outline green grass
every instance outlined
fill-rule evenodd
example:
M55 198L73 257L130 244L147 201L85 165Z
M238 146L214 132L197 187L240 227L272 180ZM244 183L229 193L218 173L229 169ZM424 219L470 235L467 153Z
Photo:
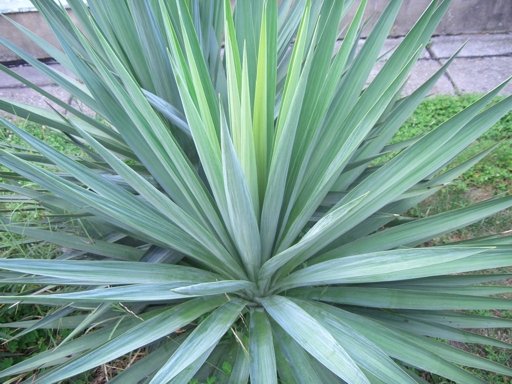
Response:
M420 217L464 206L500 194L512 194L512 151L510 150L512 138L512 112L502 119L496 126L464 152L457 161L462 162L477 153L496 144L496 149L480 163L456 181L408 213ZM478 98L475 94L461 97L438 96L425 101L397 134L394 139L395 143L427 132L466 107ZM44 331L37 331L0 346L0 369L11 365L28 355L51 346L63 336ZM512 230L512 210L508 210L446 236L433 239L433 243L442 243L487 235L487 234ZM31 257L48 257L56 249L48 245L38 244L27 246L19 243L19 237L0 232L0 249L5 255L14 254L25 254ZM61 135L57 135L49 128L28 123L22 123L28 131L59 150L72 156L81 154L81 150L67 138ZM38 317L47 309L38 306L12 307L0 306L0 321L4 322ZM512 354L508 351L487 347L458 344L454 345L481 356L512 367ZM41 216L41 211L24 211L22 204L4 206L0 208L20 217L26 215ZM512 330L491 330L489 331L474 331L512 343ZM485 382L493 384L505 384L512 383L511 379L484 372L479 372ZM0 142L23 146L24 144L5 130L0 128ZM431 383L442 384L449 382L434 376L424 375L425 379ZM501 311L488 314L512 318L512 311ZM91 382L85 376L73 382ZM1 338L12 336L12 332L4 333ZM5 292L9 287L3 286L0 290Z
M451 184L412 210L409 214L422 217L431 215L452 209L460 208L494 196L512 193L512 113L509 113L497 124L463 153L452 166L456 166L478 153L486 149L496 145L494 151L474 167L465 173ZM458 97L446 96L438 96L424 102L396 135L394 141L402 141L427 132L469 105L477 99L478 95L467 95ZM432 241L439 243L461 240L512 230L512 210L509 209L472 225Z
M482 161L451 184L412 210L409 214L421 217L429 216L444 211L463 207L475 202L490 198L496 195L512 193L512 113L509 113L495 126L463 153L454 165L459 164L487 148L497 145L496 149ZM460 97L438 96L424 102L394 138L395 142L405 140L427 132L466 107L477 99L478 95L468 95ZM450 234L432 240L431 244L440 244L512 230L512 208ZM486 346L452 343L456 347L507 366L512 367L512 355L509 350ZM512 330L508 329L498 330L475 330L474 332L512 344ZM481 376L483 381L490 384L512 384L512 379L484 371L473 371ZM480 311L479 315L488 315L512 318L512 311ZM434 375L427 374L423 377L429 382L435 384L448 384L452 382Z
M7 368L31 355L48 349L58 345L66 333L62 332L56 333L43 330L37 330L13 340L9 340L17 333L13 330L1 329L0 334L0 370ZM53 256L58 249L53 245L44 243L25 243L22 236L0 231L0 252L3 257L16 256L47 258ZM59 134L47 127L22 121L18 124L35 136L41 139L56 149L71 156L81 154L81 150L66 137ZM0 305L0 323L27 320L41 319L51 308L38 305L24 306L17 305L13 306ZM43 211L26 203L0 203L0 214L18 221L39 219L45 216ZM29 149L25 143L2 127L0 131L0 144L13 145ZM0 292L8 292L14 289L10 286L0 285ZM74 383L85 384L90 381L76 379ZM32 287L24 287L25 292L30 291ZM0 171L6 171L6 169L0 167ZM19 293L19 287L15 290Z
M496 144L496 149L484 160L467 172L453 184L456 189L469 190L473 188L487 188L492 189L493 193L505 192L512 193L512 151L510 150L512 142L512 113L508 113L500 122L466 150L452 166L454 166L480 152ZM405 124L395 137L394 142L405 140L427 132L434 128L478 99L479 95L467 95L459 97L445 96L438 96L430 99L421 104L415 113Z
M17 121L18 125L34 136L44 141L45 143L62 152L69 155L79 155L83 153L69 138L44 125L40 125L25 121ZM20 146L26 148L30 148L27 144L16 136L10 131L4 127L0 127L0 142Z

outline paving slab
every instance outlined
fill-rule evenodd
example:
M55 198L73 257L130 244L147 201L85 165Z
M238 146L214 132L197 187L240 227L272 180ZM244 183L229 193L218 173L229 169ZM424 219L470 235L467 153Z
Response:
M489 91L512 75L512 56L501 56L496 57L468 58L458 58L453 61L448 69L448 73L453 80L460 93L480 93ZM512 94L512 84L508 84L502 92L502 94Z
M29 65L22 65L18 66L9 68L24 78L29 79L33 82L40 86L48 86L55 85L55 83L52 79L45 75L40 72L40 71ZM25 86L21 82L8 75L3 72L0 72L0 88L16 88ZM69 71L67 71L59 64L50 64L49 67L53 70L64 73L69 74Z
M384 61L388 59L392 55L394 51L398 46L404 39L403 37L398 37L394 38L389 38L385 41L379 54L379 60ZM423 50L419 58L420 60L431 59L430 53L426 50ZM363 38L358 41L356 52L359 52L365 43L366 39ZM342 40L337 42L336 49L338 49L341 44Z
M19 88L0 88L0 98L4 98L18 102L28 104L39 107L45 108L49 108L50 105L56 108L55 104L50 102L35 91L30 88L25 87ZM44 89L61 100L65 101L69 101L70 94L64 90L60 87L56 86L45 86Z
M402 92L405 95L409 95L430 78L435 72L441 68L441 64L436 60L419 60L415 65L410 76L405 85ZM442 76L433 87L429 95L439 94L448 95L453 95L456 93L454 88L449 80L446 76ZM371 73L369 80L373 80L378 73L382 68L386 62L381 61L376 64Z
M411 74L404 88L403 92L406 96L410 94L420 86L424 84L435 72L441 68L441 64L434 60L419 60L415 65ZM430 91L430 95L436 95L440 94L445 95L454 95L456 92L452 84L446 76L441 76Z
M0 98L2 98L46 109L54 108L60 112L66 114L65 110L54 103L43 97L35 91L30 88L24 87L19 87L15 88L0 88ZM70 94L58 86L52 85L43 86L44 90L61 100L67 103L71 103L73 107L91 116L95 116L95 112L89 108L73 99L70 98ZM11 114L0 110L0 115L5 116L12 116Z
M466 43L466 45L457 56L460 58L475 58L489 56L512 56L512 33L505 34L493 34L471 35L443 36L432 37L430 48L435 57L442 59L446 59L452 56L462 45Z

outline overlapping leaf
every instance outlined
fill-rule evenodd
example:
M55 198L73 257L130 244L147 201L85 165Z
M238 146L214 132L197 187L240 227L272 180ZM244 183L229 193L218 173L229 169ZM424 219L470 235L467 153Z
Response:
M460 310L511 309L509 273L492 274L475 271L512 266L511 236L492 236L435 247L417 247L422 242L478 221L512 205L511 197L502 197L417 220L404 212L440 189L492 151L491 147L447 171L444 167L512 108L512 96L494 102L507 81L426 135L391 145L389 141L440 78L455 56L408 97L399 95L424 47L451 3L447 0L433 0L372 81L367 79L382 53L382 46L403 1L391 0L360 46L367 0L354 5L353 19L345 19L353 1L266 0L210 1L68 0L77 23L54 1L33 0L61 43L55 47L17 23L12 24L65 67L67 73L57 72L2 37L1 42L65 90L95 117L61 100L3 65L0 69L54 103L56 109L48 110L0 99L0 109L64 134L82 152L79 157L64 155L4 118L0 123L31 146L0 145L0 151L2 203L29 204L13 215L0 217L0 231L26 237L0 261L0 283L31 287L22 294L1 294L0 303L34 303L56 307L43 319L10 322L4 327L21 329L18 337L37 329L73 328L59 348L38 354L1 372L1 377L39 372L26 380L45 384L62 381L144 346L144 356L111 381L121 383L187 383L191 380L207 381L213 375L221 383L423 383L415 367L465 384L482 382L462 366L511 375L511 369L451 347L438 339L510 348L506 343L473 333L468 328L511 327L508 319L468 314ZM64 246L44 260L22 257L24 248L38 241ZM47 215L34 218L26 213L40 211Z

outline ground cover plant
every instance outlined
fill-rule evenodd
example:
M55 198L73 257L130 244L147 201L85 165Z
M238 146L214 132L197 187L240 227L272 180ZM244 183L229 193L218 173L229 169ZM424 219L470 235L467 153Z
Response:
M455 157L512 109L512 96L494 102L504 83L425 135L390 144L390 140L425 97L446 66L408 97L402 98L399 92L450 1L433 1L373 81L366 83L402 2L391 0L362 47L357 49L366 1L362 1L338 43L338 27L351 2L239 1L232 12L230 2L92 1L70 0L80 30L54 2L33 1L59 37L62 52L23 29L81 81L54 72L5 40L0 41L60 84L97 115L95 119L37 89L66 112L47 111L1 99L0 108L64 133L84 153L80 157L65 155L4 118L1 124L32 147L3 144L0 154L5 202L27 198L46 212L42 220L1 218L3 230L61 246L58 256L43 260L12 254L0 260L2 283L32 287L30 294L2 295L0 302L49 305L55 309L41 320L10 323L3 326L31 330L51 327L71 330L58 348L35 355L0 372L1 377L25 375L27 382L50 383L62 381L146 346L148 354L110 381L116 383L156 383L202 381L268 383L422 383L422 370L461 383L483 383L472 368L510 376L512 369L455 347L442 340L510 348L507 343L470 332L468 328L510 328L511 320L468 312L511 308L511 300L496 295L509 293L507 273L478 272L512 265L510 234L429 245L424 242L480 220L512 206L512 197L503 196L424 218L413 218L405 213L485 157L494 148L486 148L450 168Z

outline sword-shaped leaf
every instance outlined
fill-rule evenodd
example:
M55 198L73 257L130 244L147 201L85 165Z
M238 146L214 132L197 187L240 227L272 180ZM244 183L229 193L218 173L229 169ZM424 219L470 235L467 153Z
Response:
M273 320L277 322L297 343L322 364L342 379L351 383L369 383L369 381L344 347L340 345L329 331L314 317L309 314L292 301L281 296L271 296L261 300L262 304Z

